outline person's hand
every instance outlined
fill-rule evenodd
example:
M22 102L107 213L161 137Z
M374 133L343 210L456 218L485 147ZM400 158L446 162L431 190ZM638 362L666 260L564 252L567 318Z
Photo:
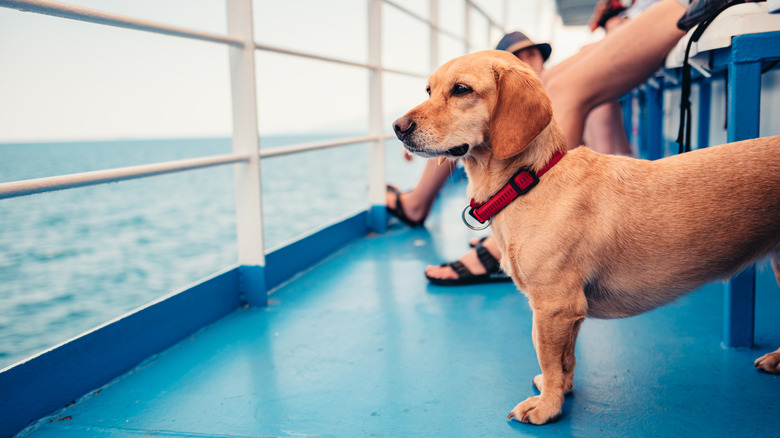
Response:
M607 8L606 1L600 1L595 5L593 13L589 21L588 25L591 32L595 31L600 26L598 24Z

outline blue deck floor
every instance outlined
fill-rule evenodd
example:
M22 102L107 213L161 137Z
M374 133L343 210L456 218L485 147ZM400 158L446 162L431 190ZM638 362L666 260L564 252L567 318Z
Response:
M33 437L135 436L148 434L170 436L292 437L311 436L345 437L378 436L398 437L633 436L702 436L715 437L780 436L780 377L756 372L753 359L780 346L780 292L767 268L760 273L757 301L756 350L727 350L720 347L722 324L722 285L708 286L664 308L633 318L609 321L587 320L583 325L577 348L578 363L574 393L566 398L563 417L551 425L533 426L506 421L506 415L520 401L534 393L530 379L539 371L531 341L531 314L525 298L510 284L453 288L429 286L421 273L427 263L456 257L465 250L469 234L458 218L464 202L463 185L448 186L425 230L392 227L387 234L358 240L272 293L270 307L239 309L40 423L28 433Z

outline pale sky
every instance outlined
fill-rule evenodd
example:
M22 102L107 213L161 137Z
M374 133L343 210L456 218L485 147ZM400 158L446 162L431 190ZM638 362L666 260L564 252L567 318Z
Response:
M93 24L0 8L0 142L63 141L129 138L159 138L222 137L230 135L231 119L228 49L222 45ZM362 69L258 51L256 69L260 128L263 134L333 131L364 131L368 102L368 73ZM255 40L261 43L367 63L367 0L254 0ZM220 34L226 34L225 0L68 0L64 3ZM552 0L508 0L507 29L524 31L537 41L553 43L553 64L575 52L582 44L600 38L581 28L563 28L555 15ZM387 5L383 6L383 64L387 67L429 74L427 26ZM386 73L384 103L388 130L390 121L425 98L425 80ZM440 25L456 32L463 24L464 9L460 0L439 0ZM485 20L473 13L471 30L474 51L493 47L502 35L497 31L489 32ZM445 36L441 41L438 65L462 53L463 48ZM503 18L503 0L477 0L478 4L500 22ZM395 0L399 4L425 17L428 13L427 0Z

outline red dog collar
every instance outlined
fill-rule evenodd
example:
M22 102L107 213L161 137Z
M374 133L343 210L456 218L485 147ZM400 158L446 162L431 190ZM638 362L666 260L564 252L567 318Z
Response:
M484 203L478 203L472 198L470 204L466 209L472 217L482 224L489 220L515 199L531 190L539 182L539 178L551 168L563 157L564 153L559 152L553 156L546 166L537 173L530 169L524 168L520 169L509 181L504 187ZM483 229L473 227L467 223L466 225L474 229ZM464 209L464 223L465 221L465 211Z

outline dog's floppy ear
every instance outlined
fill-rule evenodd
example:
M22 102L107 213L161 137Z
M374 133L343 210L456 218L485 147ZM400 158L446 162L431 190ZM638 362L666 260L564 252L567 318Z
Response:
M552 105L550 99L538 77L529 70L524 71L516 67L496 68L497 96L497 101L492 113L490 129L491 145L494 156L499 159L506 159L517 155L523 151L531 141L546 128L552 117Z

